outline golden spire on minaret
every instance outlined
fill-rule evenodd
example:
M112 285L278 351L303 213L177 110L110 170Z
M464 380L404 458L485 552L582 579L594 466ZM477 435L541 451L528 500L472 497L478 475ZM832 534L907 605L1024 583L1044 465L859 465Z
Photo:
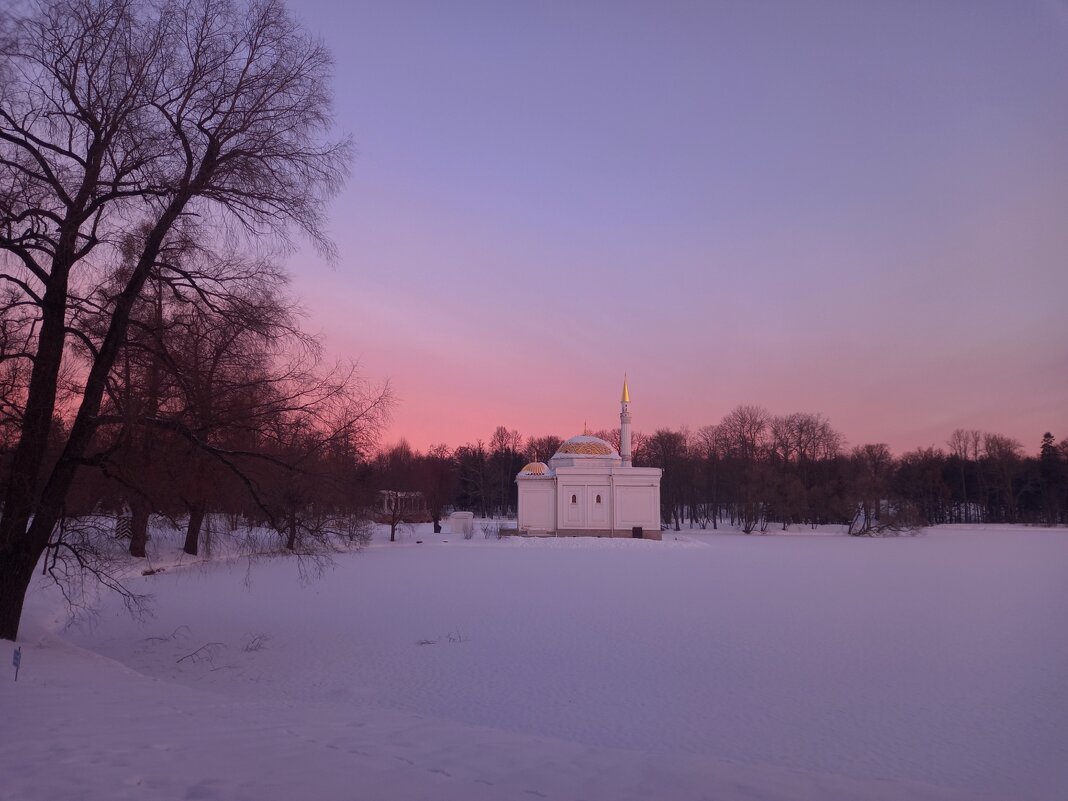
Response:
M630 403L629 391L627 381L626 372L625 375L622 393L621 402L626 403Z

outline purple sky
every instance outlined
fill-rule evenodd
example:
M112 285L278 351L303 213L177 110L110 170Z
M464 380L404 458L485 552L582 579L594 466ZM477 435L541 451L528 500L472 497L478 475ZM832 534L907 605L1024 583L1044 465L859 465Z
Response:
M355 137L359 154L345 191L334 204L332 230L342 257L333 270L304 251L289 259L313 329L323 332L334 355L359 359L367 375L392 379L400 401L388 439L408 438L416 447L488 438L496 425L564 436L618 424L618 394L624 370L630 377L636 430L713 424L738 403L760 403L775 413L822 411L852 444L882 440L898 451L944 442L956 426L1010 434L1034 452L1044 430L1068 438L1068 6L1067 2L603 3L336 2L307 0L292 7L329 44L337 60L338 125Z

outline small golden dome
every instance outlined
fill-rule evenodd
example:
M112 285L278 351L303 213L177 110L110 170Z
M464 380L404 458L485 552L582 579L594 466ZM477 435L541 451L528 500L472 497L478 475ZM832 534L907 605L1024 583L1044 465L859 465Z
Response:
M548 471L548 467L545 463L539 462L532 462L524 466L520 472L521 475L545 475Z

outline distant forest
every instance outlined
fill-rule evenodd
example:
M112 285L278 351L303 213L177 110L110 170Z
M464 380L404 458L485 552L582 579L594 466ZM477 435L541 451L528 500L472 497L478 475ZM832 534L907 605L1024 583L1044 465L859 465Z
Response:
M920 448L895 457L886 444L867 444L845 449L842 437L821 414L799 413L775 416L759 406L745 405L735 408L717 424L691 430L660 429L651 434L633 434L634 465L663 468L661 511L663 525L677 529L688 525L712 530L726 524L750 532L839 523L855 534L893 533L941 523L1023 523L1053 525L1068 523L1068 438L1059 442L1046 432L1035 455L1028 455L1020 442L1002 435L961 429L952 432L944 447ZM442 445L421 454L402 442L376 455L372 469L379 488L423 492L436 520L446 508L470 509L485 517L515 515L517 502L516 473L529 461L549 459L563 440L556 436L526 437L500 426L488 440L466 444L451 451ZM619 447L619 429L591 432Z
M279 546L297 551L371 514L381 491L418 492L425 497L427 514L437 525L452 509L470 510L485 518L515 516L517 500L516 475L528 461L548 460L564 440L554 435L527 437L500 425L489 438L452 449L440 444L421 453L404 442L382 448L375 445L390 396L345 376L329 381L298 371L273 382L248 372L227 373L217 354L217 386L203 385L212 418L186 394L188 385L202 385L203 378L175 355L163 361L153 348L130 344L113 383L117 395L104 413L113 424L102 428L94 459L77 473L64 512L69 518L101 513L129 518L130 552L143 556L151 515L163 516L186 529L186 551L195 555L202 540L202 522L213 513L279 531ZM845 525L852 534L892 534L940 523L1023 523L1053 526L1068 523L1068 442L1045 433L1034 455L1009 436L959 429L951 433L944 448L920 448L895 457L885 443L843 448L841 435L819 414L799 413L777 416L756 405L737 406L716 425L633 435L634 465L662 468L661 516L665 527L738 528L748 533L824 524ZM12 436L0 437L0 483L8 483ZM158 425L125 426L122 421L148 404ZM340 399L345 413L333 427L324 426L326 415ZM619 429L590 432L619 448ZM279 396L278 387L298 378L300 388ZM62 443L65 423L57 418L53 442ZM221 354L240 347L224 336ZM399 512L395 524L414 521Z

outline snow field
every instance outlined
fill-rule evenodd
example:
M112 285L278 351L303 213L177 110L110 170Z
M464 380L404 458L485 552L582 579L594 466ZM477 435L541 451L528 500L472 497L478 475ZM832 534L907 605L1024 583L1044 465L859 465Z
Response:
M665 542L575 539L465 541L424 531L344 556L317 581L301 582L293 560L199 564L135 580L156 595L156 617L138 625L109 599L92 625L50 633L56 601L47 590L34 593L19 685L0 683L0 705L24 736L0 746L0 798L321 798L325 799L602 798L836 799L957 798L1061 799L1068 784L1068 626L1068 535L1062 530L943 528L912 539L858 540L837 536L765 536L665 531Z

